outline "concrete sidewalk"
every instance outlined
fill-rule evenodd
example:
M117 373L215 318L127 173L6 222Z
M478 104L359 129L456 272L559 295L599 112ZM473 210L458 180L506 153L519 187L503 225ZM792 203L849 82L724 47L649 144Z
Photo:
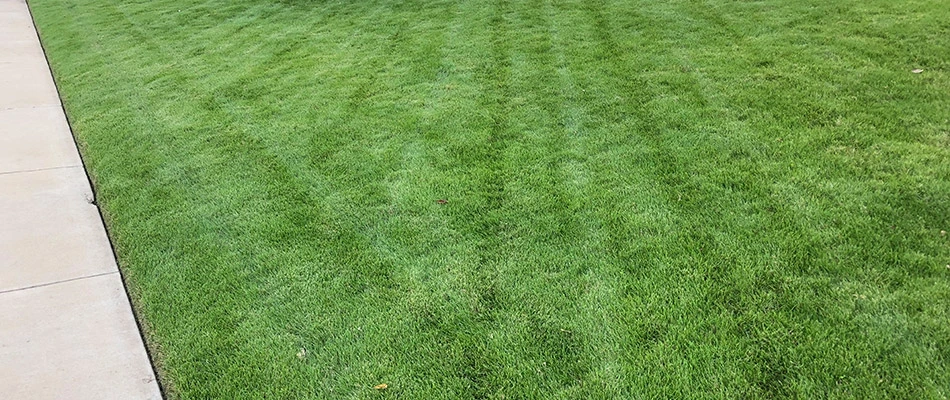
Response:
M160 391L134 318L101 218L68 125L25 0L0 0L0 399L161 399Z

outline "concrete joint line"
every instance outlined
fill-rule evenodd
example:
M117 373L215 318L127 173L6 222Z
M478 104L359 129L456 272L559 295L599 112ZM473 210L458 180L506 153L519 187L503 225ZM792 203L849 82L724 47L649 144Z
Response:
M78 277L66 279L50 282L32 285L24 287L5 290L0 291L0 295L8 293L16 292L38 288L50 286L68 282L71 282L84 279L93 278L107 275L118 274L118 271L113 271L111 272L107 272Z
M8 107L3 107L0 111L7 111L18 110L29 109L52 108L60 108L63 106L60 104L52 104L44 105L39 105L20 106Z
M57 170L63 169L78 168L82 168L82 165L67 165L63 166L60 166L44 168L10 171L0 171L0 175L6 175L26 173L39 172Z

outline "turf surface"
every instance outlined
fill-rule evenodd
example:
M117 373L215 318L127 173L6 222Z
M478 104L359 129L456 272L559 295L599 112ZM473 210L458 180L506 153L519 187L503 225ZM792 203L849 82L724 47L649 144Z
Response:
M552 0L506 1L30 0L42 37L166 389L172 398L764 398L768 397L947 398L950 393L950 239L950 148L950 9L943 0L785 0L739 1Z

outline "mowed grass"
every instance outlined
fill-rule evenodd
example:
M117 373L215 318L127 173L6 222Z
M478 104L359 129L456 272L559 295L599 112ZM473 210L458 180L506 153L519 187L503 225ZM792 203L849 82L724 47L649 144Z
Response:
M738 1L555 0L505 1L34 0L30 2L164 385L172 399L355 398L450 399L649 398L947 398L950 394L950 266L950 134L950 7L942 0L784 0Z

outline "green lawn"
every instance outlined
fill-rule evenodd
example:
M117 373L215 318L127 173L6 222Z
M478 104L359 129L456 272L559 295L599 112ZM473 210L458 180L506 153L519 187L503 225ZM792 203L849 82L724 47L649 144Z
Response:
M378 0L34 0L30 2L165 388L172 399L389 398L419 399L682 398L948 398L950 392L950 234L950 137L950 8L945 0L556 0L470 1Z

